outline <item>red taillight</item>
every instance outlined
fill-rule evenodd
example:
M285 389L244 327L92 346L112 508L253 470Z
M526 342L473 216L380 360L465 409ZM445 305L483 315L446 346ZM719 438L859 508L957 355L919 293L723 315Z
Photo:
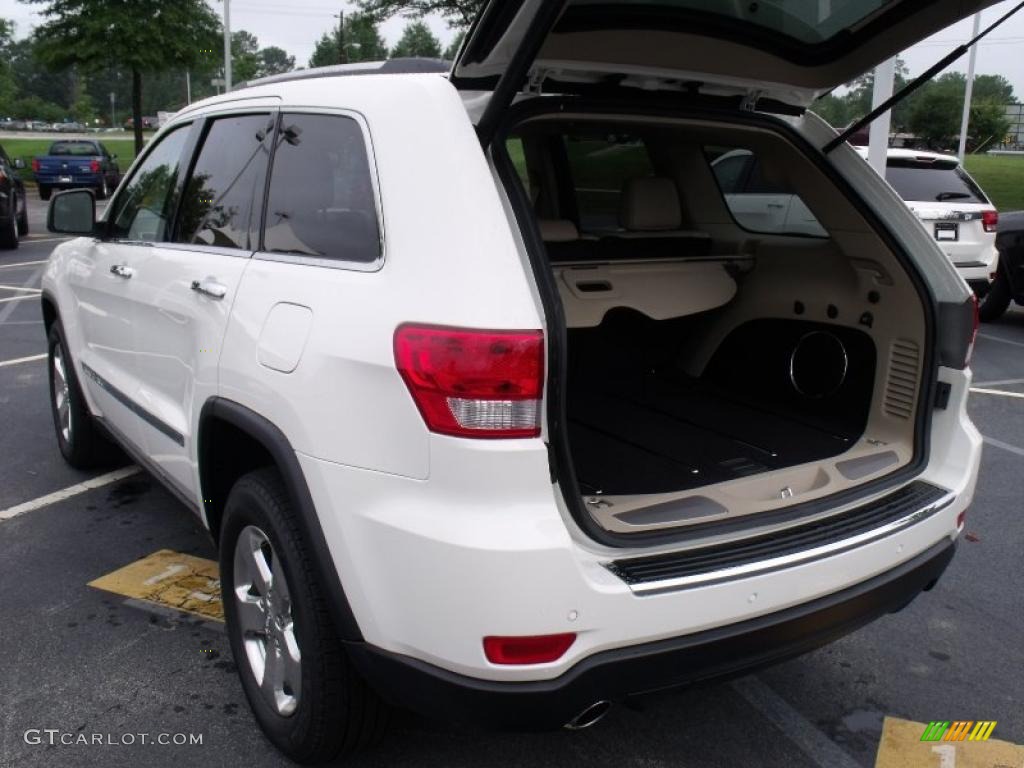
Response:
M999 215L997 211L993 210L982 211L981 217L983 227L985 232L996 232L999 219Z
M537 437L540 433L540 408L544 375L543 333L539 331L478 331L429 326L403 325L397 329L394 339L396 365L430 431L456 436L495 438Z
M99 160L94 159L90 161L90 171L93 173L98 173L100 170L100 164Z
M576 633L567 633L554 635L510 637L487 636L483 640L485 656L492 664L515 665L549 663L557 660L563 656L576 639Z
M40 171L40 163L38 158L33 158L31 162L31 166L34 173Z

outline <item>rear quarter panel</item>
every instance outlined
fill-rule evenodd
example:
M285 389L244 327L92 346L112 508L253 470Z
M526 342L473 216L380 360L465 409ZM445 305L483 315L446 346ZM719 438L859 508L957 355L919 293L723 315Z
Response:
M379 187L385 256L378 271L336 269L252 259L241 282L220 361L220 393L274 420L298 452L334 463L423 480L430 476L430 435L394 365L393 338L396 327L407 322L494 329L535 329L543 327L525 269L483 153L457 92L443 77L385 75L321 79L253 89L253 97L274 92L282 97L281 109L343 109L358 113L368 134ZM258 363L260 334L271 309L281 301L310 308L313 318L298 366L290 373L275 371Z

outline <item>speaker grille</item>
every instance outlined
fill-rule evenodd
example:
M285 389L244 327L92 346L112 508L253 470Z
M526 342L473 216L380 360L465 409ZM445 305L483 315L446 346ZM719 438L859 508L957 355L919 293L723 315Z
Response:
M893 342L890 353L889 372L885 395L884 410L888 415L907 421L913 417L918 384L920 364L920 351L918 345L912 341L900 339Z

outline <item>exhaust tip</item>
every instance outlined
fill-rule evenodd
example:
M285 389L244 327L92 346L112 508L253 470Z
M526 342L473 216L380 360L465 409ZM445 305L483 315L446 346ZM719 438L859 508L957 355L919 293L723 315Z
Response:
M602 700L592 704L586 708L569 722L565 724L564 728L568 730L583 730L595 724L602 719L608 712L612 705L610 701Z

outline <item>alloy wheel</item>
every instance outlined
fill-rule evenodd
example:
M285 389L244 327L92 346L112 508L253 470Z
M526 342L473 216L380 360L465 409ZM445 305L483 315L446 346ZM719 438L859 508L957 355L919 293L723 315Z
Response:
M290 590L284 575L282 564L269 539L260 528L250 525L241 531L235 546L233 583L232 587L245 654L254 678L266 703L280 716L290 716L297 709L301 692L301 655L295 631Z
M73 428L70 399L70 390L65 361L61 346L59 343L54 346L52 363L54 380L53 389L54 407L58 417L59 428L63 439L66 443L70 443Z

